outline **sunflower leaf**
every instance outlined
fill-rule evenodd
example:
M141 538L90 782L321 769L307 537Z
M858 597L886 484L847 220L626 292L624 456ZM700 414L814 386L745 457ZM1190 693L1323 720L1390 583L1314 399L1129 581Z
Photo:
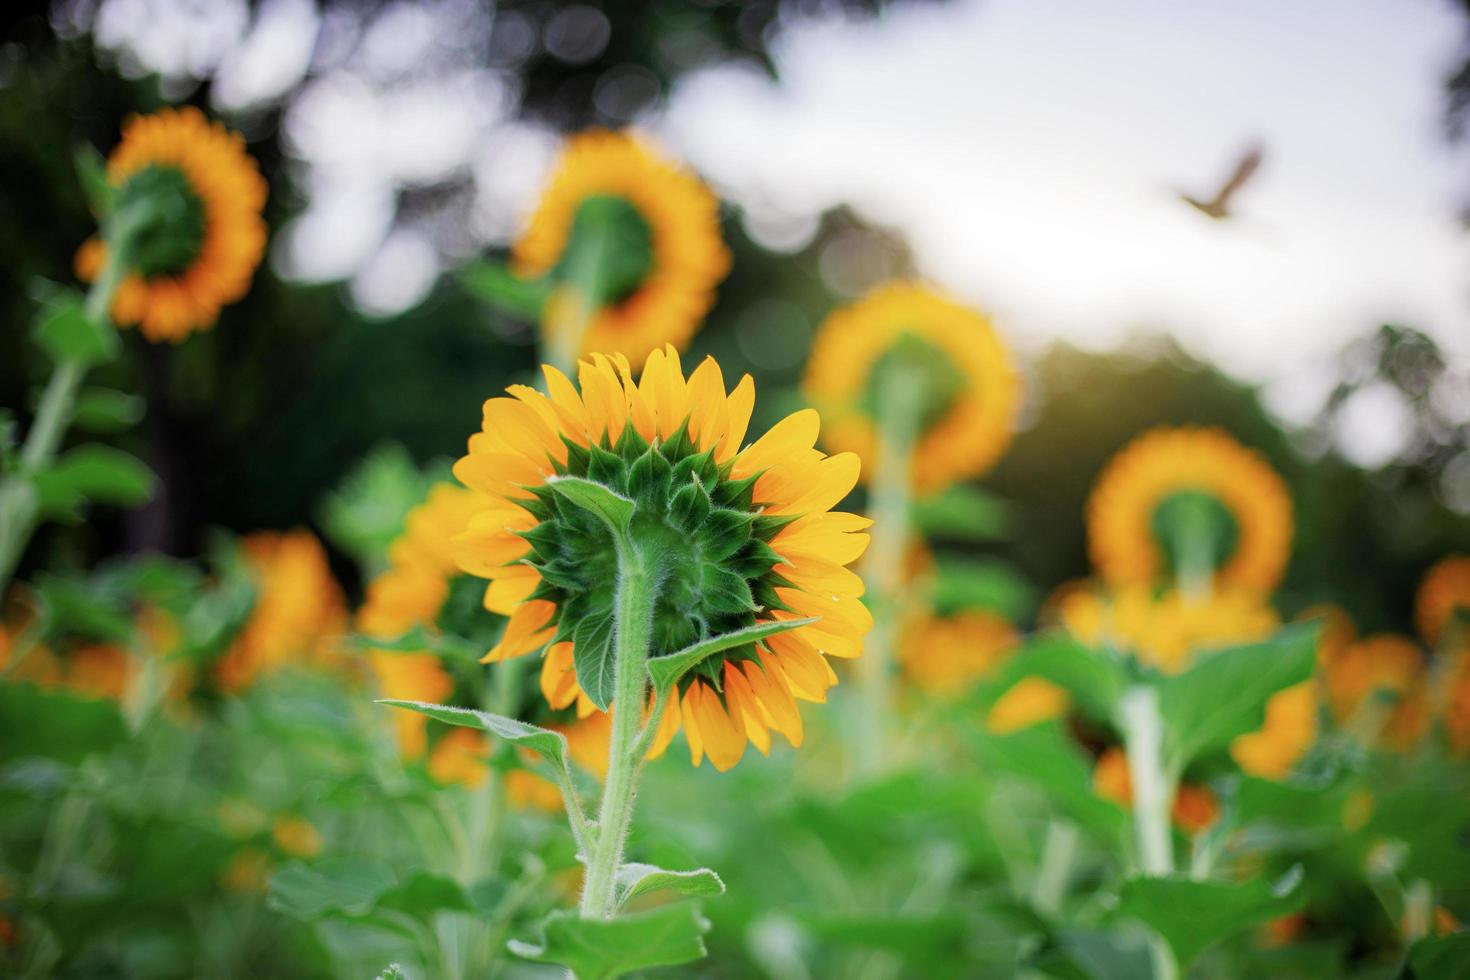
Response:
M692 897L713 897L725 894L725 885L717 873L707 867L686 871L671 871L650 864L628 863L618 867L616 881L619 892L618 903L619 907L636 897L656 890L666 890Z
M609 613L588 615L578 621L573 633L574 661L578 684L599 710L607 711L615 695L615 653L613 645L613 631L614 617Z
M551 477L546 485L566 501L593 514L603 521L614 534L622 534L627 531L635 510L635 505L633 501L594 481L578 477Z
M1132 878L1123 884L1116 913L1146 923L1166 941L1182 969L1211 944L1250 927L1294 912L1304 901L1301 866L1296 865L1274 883L1260 877L1241 883L1192 879L1182 875Z
M1318 623L1288 626L1268 641L1225 649L1206 656L1185 672L1165 678L1160 683L1160 708L1165 724L1165 749L1171 765L1177 773L1199 756L1226 747L1235 737L1260 728L1264 723L1266 703L1276 692L1310 678L1314 669Z
M606 919L586 919L569 910L554 911L541 921L539 942L510 941L508 950L525 959L567 967L578 980L605 980L660 966L675 966L703 958L706 954L703 937L710 927L696 903L681 902L643 912Z
M651 659L647 663L647 670L657 689L667 689L676 684L684 674L709 657L732 648L756 642L774 635L815 623L817 618L802 618L758 623L752 626L702 640L675 653Z
M425 702L390 699L380 699L376 703L413 711L448 724L486 731L503 740L535 752L560 768L566 769L567 743L563 734L489 712Z

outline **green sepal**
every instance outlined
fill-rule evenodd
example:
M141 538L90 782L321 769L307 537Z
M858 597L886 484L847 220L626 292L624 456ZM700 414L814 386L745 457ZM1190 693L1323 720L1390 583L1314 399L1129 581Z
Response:
M635 511L634 501L615 492L596 480L568 476L551 478L546 485L563 499L596 516L615 534L626 533Z

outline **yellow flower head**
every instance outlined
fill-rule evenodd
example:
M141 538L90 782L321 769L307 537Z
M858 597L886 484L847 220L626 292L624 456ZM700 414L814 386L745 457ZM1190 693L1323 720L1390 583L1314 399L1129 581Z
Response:
M346 627L346 614L342 593L330 570L324 548L310 531L299 529L288 532L257 532L243 538L242 547L258 593L249 620L215 668L220 689L231 693L244 690L262 675L291 664L335 665L338 661L338 643Z
M1113 585L1157 583L1186 544L1178 539L1185 518L1191 518L1199 529L1220 586L1269 592L1280 582L1289 556L1293 527L1291 502L1285 483L1259 454L1242 446L1221 429L1183 427L1154 429L1136 438L1113 458L1098 479L1087 505L1087 527L1092 561L1103 579Z
M604 260L604 273L613 277L609 296L597 297L601 310L584 335L581 352L617 352L637 362L666 343L684 348L713 303L715 286L728 272L731 260L720 234L718 200L698 178L660 155L643 140L628 133L591 130L570 139L525 231L513 250L513 269L527 279L556 274L574 250L579 218L586 219L589 207L621 225L629 241L620 240L615 269ZM544 319L553 329L560 320L557 303L578 301L564 293L555 295Z
M1455 643L1456 647L1470 648L1470 556L1456 555L1441 560L1427 572L1420 586L1416 599L1416 620L1419 632L1426 643L1435 646L1447 639ZM1447 636L1446 629L1457 623L1459 635Z
M266 247L267 229L261 214L268 190L254 160L245 152L243 138L210 121L192 106L129 119L123 127L123 139L109 158L107 172L119 210L144 197L160 202L167 212L131 245L133 269L119 287L113 301L112 317L120 326L138 325L148 340L178 343L195 331L212 327L222 307L243 298ZM107 246L95 238L82 245L76 261L78 275L89 282L100 274Z
M1010 734L1065 715L1071 706L1071 695L1065 688L1039 676L1026 676L1012 686L992 705L986 720L986 730L994 734Z
M869 475L877 464L879 435L875 416L890 399L908 398L918 429L912 455L912 484L920 492L934 491L956 481L981 475L999 459L1011 440L1020 403L1020 383L1010 355L987 317L928 287L908 282L882 286L863 299L831 314L817 333L803 383L804 394L827 418L826 442L837 450L857 452Z
M1082 588L1074 585L1051 603L1062 626L1084 643L1092 647L1110 646L1131 653L1141 661L1171 673L1188 668L1198 653L1207 649L1257 641L1270 636L1280 624L1276 613L1256 593L1237 590L1216 591L1204 596L1191 596L1173 589L1158 595L1152 588L1139 585L1121 587L1115 590Z
M1405 748L1416 742L1425 732L1428 720L1424 705L1425 659L1419 647L1407 638L1390 634L1368 635L1347 647L1329 668L1325 678L1329 704L1336 719L1350 727L1360 718L1359 712L1374 710L1372 698L1388 698L1383 732L1388 743L1398 748Z
M1230 754L1245 772L1268 779L1282 780L1316 740L1318 729L1318 702L1314 682L1309 680L1277 692L1267 702L1263 728L1238 737L1231 743Z
M1002 617L985 611L965 611L952 616L917 616L906 624L900 642L900 663L905 676L919 689L931 695L943 697L960 697L976 682L989 674L1015 651L1019 638L1016 628Z
M549 397L523 385L485 403L483 426L454 470L461 481L490 499L459 540L461 568L490 580L484 604L511 618L487 661L517 656L548 646L559 663L602 665L611 654L609 631L618 567L611 533L557 497L546 481L562 475L593 480L636 502L631 533L638 540L658 540L661 562L650 655L667 655L702 639L767 621L819 617L819 621L710 658L686 675L664 718L662 741L682 722L695 765L707 754L718 769L727 769L741 758L747 741L766 752L772 729L799 745L803 731L794 700L822 701L836 678L825 657L856 657L872 619L860 600L863 582L846 567L866 548L868 519L831 510L857 482L858 459L850 453L828 457L814 448L820 421L811 409L789 416L752 444L741 449L754 401L754 385L748 375L728 394L718 364L708 358L687 378L671 345L650 355L637 383L625 357L594 355L579 365L580 391L555 368L545 368ZM546 686L562 692L554 672Z

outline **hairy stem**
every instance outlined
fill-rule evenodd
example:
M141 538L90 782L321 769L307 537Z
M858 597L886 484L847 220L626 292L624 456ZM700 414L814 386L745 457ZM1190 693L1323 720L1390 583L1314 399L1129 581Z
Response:
M863 573L874 614L874 627L856 664L864 716L860 719L858 769L872 773L884 768L891 731L892 693L905 581L906 554L910 537L911 483L912 456L919 429L923 379L922 371L911 369L886 372L878 396L878 458L871 482L870 515L874 521L870 546L864 560Z
M599 809L596 835L587 858L587 872L579 911L584 918L608 918L614 912L616 875L622 856L635 802L637 779L646 746L641 738L642 709L646 695L646 666L651 636L653 607L658 587L653 569L628 541L619 545L619 564L614 629L614 690L609 765Z

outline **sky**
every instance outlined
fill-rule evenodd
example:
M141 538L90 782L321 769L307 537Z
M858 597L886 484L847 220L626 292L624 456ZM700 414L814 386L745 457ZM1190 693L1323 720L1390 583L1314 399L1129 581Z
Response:
M941 4L901 4L874 19L783 19L773 45L779 80L733 64L687 74L663 106L636 121L713 182L761 242L799 247L821 211L845 203L910 241L921 273L990 313L1008 338L1026 352L1057 338L1103 350L1136 333L1163 332L1243 378L1266 382L1270 402L1283 416L1305 418L1326 392L1329 359L1348 341L1389 320L1429 331L1461 362L1470 363L1470 237L1456 218L1470 201L1470 151L1448 145L1442 135L1443 79L1467 32L1449 0L954 0ZM208 76L217 108L239 114L283 98L282 136L305 209L276 235L271 262L280 275L303 281L344 281L361 310L383 316L417 303L460 258L512 237L554 157L556 135L519 118L509 77L486 66L482 53L518 25L473 0L392 4L369 24L323 14L311 0L155 0L104 0L95 35L126 72L160 71L179 93ZM1181 191L1208 198L1250 144L1264 146L1264 165L1238 196L1235 218L1213 223L1179 201ZM467 172L473 196L413 222L404 220L403 195ZM1380 392L1357 411L1367 422L1395 414Z
M1449 3L1436 0L1320 2L1230 2L989 0L897 8L874 22L807 21L787 26L776 45L779 82L739 68L719 66L685 78L659 130L730 198L751 208L759 224L801 228L811 214L843 202L906 235L922 273L992 313L1014 342L1029 348L1056 337L1102 349L1139 330L1167 330L1191 350L1247 378L1307 377L1313 364L1385 319L1421 327L1464 358L1470 358L1470 239L1455 218L1470 196L1466 153L1446 145L1441 130L1442 80L1465 31ZM1214 223L1178 201L1181 190L1208 198L1249 145L1264 145L1264 165L1238 196L1236 218Z

